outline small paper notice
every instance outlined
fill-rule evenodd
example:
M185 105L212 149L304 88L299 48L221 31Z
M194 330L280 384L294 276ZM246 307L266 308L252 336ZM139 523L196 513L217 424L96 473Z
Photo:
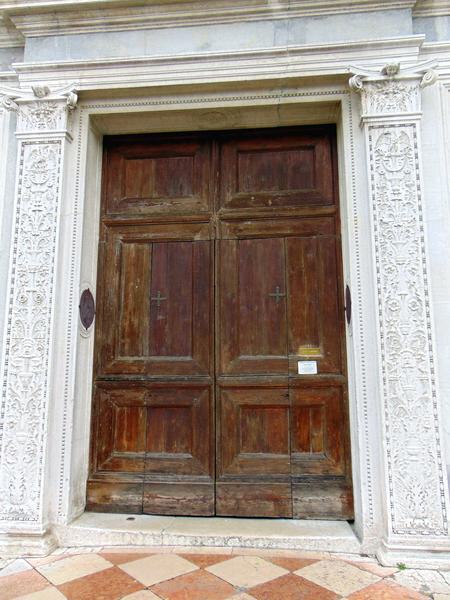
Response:
M306 375L317 374L317 361L298 361L298 374L304 374Z

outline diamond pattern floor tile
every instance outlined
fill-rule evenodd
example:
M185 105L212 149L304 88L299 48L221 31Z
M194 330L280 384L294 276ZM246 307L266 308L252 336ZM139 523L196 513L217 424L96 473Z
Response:
M310 559L287 557L268 557L267 560L274 564L286 569L290 571L295 571L319 561L315 559Z
M230 555L223 555L215 554L211 555L205 554L180 554L180 556L193 563L201 568L205 568L226 560L230 560Z
M345 596L377 582L380 578L343 561L335 560L323 560L295 571L296 574L313 582L332 591Z
M0 596L1 600L9 600L28 593L40 591L49 586L49 582L34 570L32 571L27 571L7 576L0 578Z
M197 566L189 561L177 555L169 554L160 554L133 561L121 565L118 567L124 571L147 587L176 577L197 570Z
M141 590L144 586L125 573L119 567L113 567L94 574L70 581L64 584L60 585L58 589L64 594L68 600L118 600L131 593Z
M230 597L235 591L233 586L220 579L214 575L203 570L199 570L192 573L155 585L152 589L156 594L165 600L224 600Z
M320 556L316 553L273 550L259 553L235 548L212 548L166 547L162 549L154 547L124 547L120 548L80 548L60 549L45 558L32 558L3 561L4 565L12 565L11 572L0 577L0 600L339 600L431 600L450 600L446 591L450 581L450 572L408 569L404 571L380 566L375 560L366 559L358 560L350 555Z
M258 600L277 600L281 599L286 600L337 600L340 596L312 582L293 574L289 574L276 579L269 582L250 589L248 592Z
M101 552L99 555L103 558L109 562L114 565L118 565L134 561L139 559L146 558L153 555L150 553L132 553L128 552L118 553L107 553Z
M149 590L142 590L128 595L122 598L122 600L161 600L160 597L156 596L154 593Z
M351 562L356 567L380 577L386 577L395 574L398 570L397 568L389 567L384 567L376 563L370 562Z
M390 580L384 580L363 589L348 596L348 600L425 600L430 598L415 591L407 589Z
M15 600L66 600L66 596L63 595L57 588L52 586L53 587L48 587L40 591L27 594L19 597Z
M31 570L32 566L24 559L18 559L13 561L3 568L0 572L0 577L2 577L25 571Z
M96 554L90 553L88 554L72 555L49 564L37 566L36 569L54 585L59 585L109 568L113 565L102 557Z
M287 570L257 556L245 555L247 556L239 556L212 566L205 569L235 586L242 588L249 588L266 582L288 573Z

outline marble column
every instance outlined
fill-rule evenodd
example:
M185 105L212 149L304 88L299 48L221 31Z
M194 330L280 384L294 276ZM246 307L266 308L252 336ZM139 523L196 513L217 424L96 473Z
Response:
M385 563L406 562L418 550L423 557L448 550L448 495L443 457L440 404L436 375L432 308L427 260L427 245L424 221L425 201L422 179L420 130L422 89L436 81L435 71L420 68L403 70L395 63L376 73L355 68L349 86L361 96L361 124L365 132L378 312L376 316L378 332L379 369L383 422L383 446L385 477L384 501L386 514L385 532L379 555Z
M52 347L52 333L55 291L57 286L56 273L61 196L63 192L63 169L66 146L71 140L68 130L70 114L78 99L71 88L51 92L47 86L36 86L28 92L10 89L0 90L3 97L3 105L17 113L17 127L18 151L11 254L7 296L7 312L3 351L2 390L0 406L0 553L14 551L16 535L21 552L44 553L53 543L48 532L48 512L45 497L48 492L45 488L48 457L48 424L51 407Z

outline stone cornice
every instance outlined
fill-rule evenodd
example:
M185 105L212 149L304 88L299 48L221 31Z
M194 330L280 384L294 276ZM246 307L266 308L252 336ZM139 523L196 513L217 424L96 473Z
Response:
M0 48L11 47L19 47L24 45L24 38L22 34L18 32L9 20L4 18L0 17Z
M450 4L448 0L418 0L413 10L413 17L427 17L446 16L450 15Z
M348 76L348 65L357 62L375 68L379 66L380 51L386 61L400 61L405 67L417 64L423 35L392 39L335 44L331 45L295 46L247 51L204 53L182 56L176 55L130 58L66 61L58 63L23 63L12 65L23 88L45 81L52 86L63 86L76 80L79 91L107 89L149 87L177 84L196 84L216 82L245 81L265 79L286 79L311 77Z
M68 0L50 1L33 0L29 1L16 1L0 0L0 14L8 14L20 33L27 37L136 29L145 29L212 24L271 19L279 19L347 13L366 12L386 9L386 2L382 0L360 0L352 2L345 0L278 0L272 3L265 0L210 0L206 3L202 0L163 0L148 2L139 1L101 0L84 0L73 2ZM412 9L416 0L390 0L389 9L402 8ZM80 12L80 4L84 8Z

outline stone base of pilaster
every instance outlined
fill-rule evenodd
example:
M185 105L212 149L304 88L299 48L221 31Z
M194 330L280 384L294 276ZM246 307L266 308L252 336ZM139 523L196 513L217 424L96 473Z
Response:
M4 558L27 557L41 557L46 556L58 547L58 541L52 533L47 532L41 535L33 534L16 534L0 533L0 557Z
M393 541L382 541L375 555L382 565L387 566L396 566L400 563L406 565L407 568L438 569L448 569L450 562L450 536L439 538L429 538L425 541L417 538L411 539L400 539Z

